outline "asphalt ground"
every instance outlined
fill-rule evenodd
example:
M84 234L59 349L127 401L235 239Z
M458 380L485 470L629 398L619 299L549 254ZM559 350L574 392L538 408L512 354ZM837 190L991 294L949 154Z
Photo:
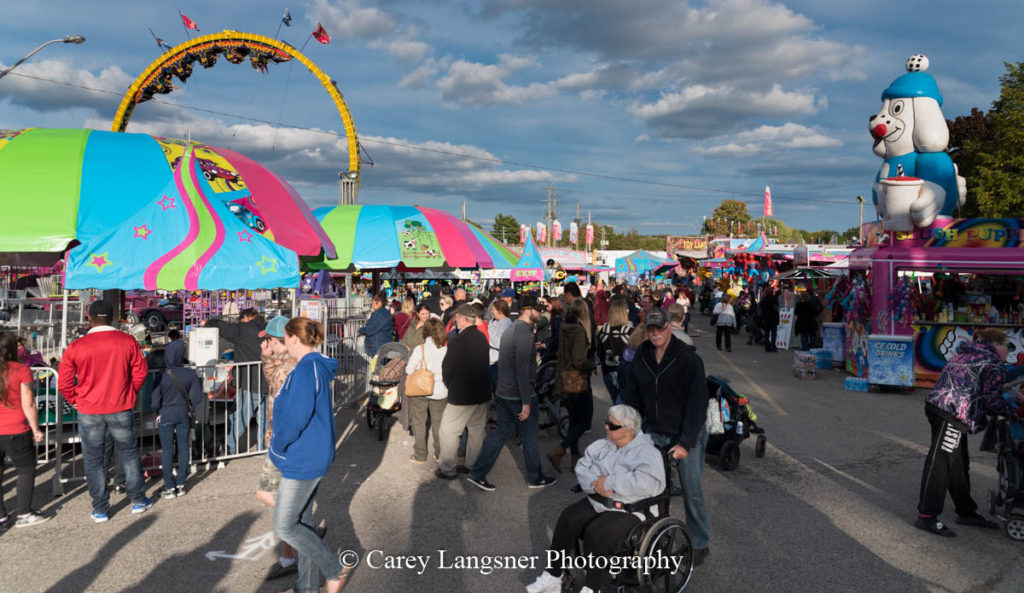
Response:
M792 352L768 353L737 338L730 353L716 351L704 317L696 318L694 335L708 372L729 378L735 388L749 397L769 440L765 458L753 455L753 439L744 440L739 468L721 472L710 458L703 478L711 525L711 556L694 573L687 592L1024 592L1024 547L1000 531L954 526L951 500L943 517L959 533L957 538L943 539L913 528L920 476L929 439L921 389L910 394L845 392L840 371L821 371L817 380L800 380L792 375ZM488 478L498 489L486 494L462 479L450 482L434 478L435 463L410 464L411 437L396 425L386 442L379 442L356 407L340 413L338 458L320 488L317 517L328 525L327 543L341 551L352 550L360 561L345 592L401 591L502 593L520 591L537 576L545 561L544 552L559 512L581 496L571 492L571 473L556 474L559 483L541 490L526 489L520 450L511 441ZM111 521L94 525L84 483L70 484L66 496L52 497L49 472L38 475L35 506L54 518L42 525L0 533L0 593L65 592L273 592L288 589L288 579L267 583L262 579L275 558L270 511L252 497L263 458L232 461L224 468L190 475L188 496L169 501L158 498L161 479L146 482L155 506L147 513L132 516L127 499L113 494ZM978 436L970 437L972 491L983 512L996 481L995 456L977 451ZM510 556L536 557L535 569L457 569L457 557ZM595 378L594 430L583 437L584 444L599 437L609 401L599 378ZM14 506L14 472L8 467L2 487L8 510ZM402 556L424 557L390 569L382 565ZM555 446L557 438L542 431L541 452ZM676 503L671 513L683 518L682 504Z

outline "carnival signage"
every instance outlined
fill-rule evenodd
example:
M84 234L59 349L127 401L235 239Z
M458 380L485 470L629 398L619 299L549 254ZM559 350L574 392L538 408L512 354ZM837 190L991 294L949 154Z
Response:
M864 223L863 232L867 246L875 246L891 240L893 246L906 247L942 247L1019 248L1024 247L1024 219L1002 218L983 218L959 219L940 217L930 226L916 228L911 231L891 231L886 233L879 222Z
M708 246L708 238L697 236L668 236L666 239L666 252L670 257L674 257L677 252L684 251L694 251L707 252Z

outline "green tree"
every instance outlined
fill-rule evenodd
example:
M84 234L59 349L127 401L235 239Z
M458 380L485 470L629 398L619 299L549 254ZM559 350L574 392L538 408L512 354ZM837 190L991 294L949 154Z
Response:
M748 212L746 203L738 200L724 200L713 212L711 218L705 220L701 231L706 234L756 234L756 226L749 225L752 219Z
M975 202L977 206L977 215L985 217L1019 217L1024 215L1024 61L1015 64L1004 63L1007 71L1000 79L1002 92L987 115L991 138L981 142L981 147L976 156L975 179L968 179L968 203Z
M514 216L498 213L495 217L492 229L492 235L501 241L506 244L519 242L520 223Z

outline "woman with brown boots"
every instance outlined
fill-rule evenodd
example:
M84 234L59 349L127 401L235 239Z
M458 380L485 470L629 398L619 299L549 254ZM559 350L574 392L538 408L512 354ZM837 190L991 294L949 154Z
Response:
M571 466L573 470L581 456L579 448L579 439L590 427L593 410L593 399L590 382L591 373L597 368L594 362L588 355L592 338L589 308L585 300L577 297L570 306L560 329L558 359L556 370L555 392L564 405L568 406L570 423L566 436L558 446L546 455L557 472L561 473L561 460L567 452L571 453Z

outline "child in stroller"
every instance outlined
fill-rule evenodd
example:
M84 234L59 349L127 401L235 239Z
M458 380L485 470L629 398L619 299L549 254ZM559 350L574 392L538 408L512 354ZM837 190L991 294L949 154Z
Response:
M1003 523L1005 533L1014 541L1024 541L1024 454L1024 382L1018 381L1005 386L1004 398L1013 410L1010 414L990 415L988 428L982 441L981 450L996 452L997 458L998 488L990 491L989 502L989 513Z
M393 342L383 345L372 361L369 377L369 399L366 406L367 422L370 429L376 429L379 440L384 441L396 419L393 415L402 409L405 385L406 367L410 354L408 348L401 344Z
M725 379L709 374L707 381L709 400L707 424L709 435L706 454L717 456L720 468L725 471L732 471L738 466L740 459L739 443L753 434L758 434L755 445L755 456L761 458L765 456L767 440L763 429L756 425L757 417L746 398L734 390Z

